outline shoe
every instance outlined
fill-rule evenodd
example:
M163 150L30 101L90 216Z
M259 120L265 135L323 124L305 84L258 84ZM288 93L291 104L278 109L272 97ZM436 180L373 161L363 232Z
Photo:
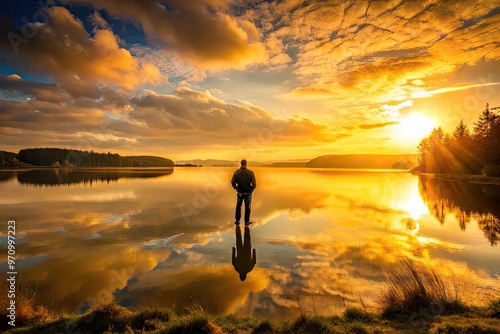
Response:
M234 224L239 225L241 223L239 221L235 221Z
M252 224L252 222L245 222L245 226L248 226Z

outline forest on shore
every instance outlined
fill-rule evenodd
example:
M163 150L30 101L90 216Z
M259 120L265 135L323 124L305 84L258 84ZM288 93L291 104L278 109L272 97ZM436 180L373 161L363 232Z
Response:
M122 156L118 154L109 152L105 153L100 153L92 151L84 151L71 149L49 148L29 148L20 150L18 154L8 152L0 151L0 167L46 166L59 167L70 167L74 166L89 167L174 167L174 161L162 157L152 156Z
M418 172L441 173L466 174L483 174L487 176L500 176L500 107L490 108L487 103L485 108L475 123L472 132L464 123L462 119L451 135L447 133L440 127L433 130L430 135L422 140L418 146L419 161Z

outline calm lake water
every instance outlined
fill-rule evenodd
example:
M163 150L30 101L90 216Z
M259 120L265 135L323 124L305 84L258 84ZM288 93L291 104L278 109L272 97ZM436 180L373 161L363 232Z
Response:
M84 311L94 302L116 301L124 306L165 305L178 308L200 306L211 313L226 314L233 312L257 316L270 315L276 318L295 316L301 311L322 314L340 313L346 306L357 306L362 302L373 308L384 286L384 275L402 259L410 258L437 266L445 276L453 277L466 299L480 304L500 295L500 191L498 187L422 178L405 172L356 170L273 168L254 168L258 185L253 197L252 224L249 229L234 227L235 194L229 183L234 168L176 168L174 173L158 171L92 171L34 170L0 172L1 249L6 254L7 219L15 219L17 231L17 267L20 280L36 282L38 286L37 298L50 309L69 312ZM239 247L234 267L232 261L232 249L238 241L246 243L246 247ZM243 282L235 269L248 272ZM256 263L254 268L250 259L255 248ZM3 273L7 271L4 261L0 266Z

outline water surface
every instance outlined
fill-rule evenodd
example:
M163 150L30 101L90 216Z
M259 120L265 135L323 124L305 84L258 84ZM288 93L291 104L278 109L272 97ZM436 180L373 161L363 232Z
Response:
M258 185L253 197L252 224L248 230L234 228L235 193L229 184L233 168L176 168L175 172L119 170L96 171L40 170L0 171L0 210L2 220L15 219L17 223L19 278L37 282L39 302L56 311L84 311L94 302L116 301L124 306L163 305L179 308L196 306L217 314L236 312L257 316L270 314L277 318L294 316L303 311L318 314L340 313L346 306L359 306L361 302L373 308L384 285L383 277L402 259L411 258L438 266L444 275L452 275L463 289L465 297L474 295L474 302L484 302L499 294L500 274L499 260L500 212L498 187L422 178L402 172L388 171L281 168L254 168ZM251 257L255 248L256 264L242 282L237 269L253 267L247 263ZM237 262L233 267L232 248L236 247L238 230L242 236ZM6 228L1 231L2 250L6 244ZM0 268L5 272L6 262Z

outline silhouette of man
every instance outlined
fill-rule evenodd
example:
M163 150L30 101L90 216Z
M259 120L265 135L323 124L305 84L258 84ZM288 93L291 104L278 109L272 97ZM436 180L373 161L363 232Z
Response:
M256 263L256 253L255 249L252 250L250 230L248 226L245 227L244 240L244 244L242 241L241 230L237 225L236 230L236 249L234 246L232 249L232 263L235 269L239 274L240 280L243 281L245 280L248 273L253 270Z
M247 162L244 158L242 161L241 159L241 164L240 168L236 170L233 174L231 182L232 186L237 192L237 200L235 214L235 224L239 224L241 217L241 208L243 201L245 204L245 225L249 225L253 222L250 222L251 205L252 195L253 192L256 187L256 181L255 177L254 172L247 168Z

